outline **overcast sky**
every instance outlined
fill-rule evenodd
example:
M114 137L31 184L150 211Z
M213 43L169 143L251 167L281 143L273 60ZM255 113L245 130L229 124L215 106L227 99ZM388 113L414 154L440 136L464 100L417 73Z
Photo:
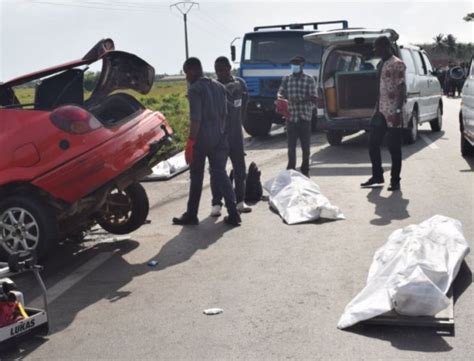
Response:
M0 81L5 81L18 75L82 57L100 38L109 37L114 39L116 48L137 54L153 65L158 73L178 73L184 59L184 34L182 17L176 9L170 10L171 1L155 0L0 0ZM404 43L429 42L438 33L452 33L459 41L474 42L474 22L468 23L461 19L468 13L474 11L474 1L394 1L390 2L378 1L254 1L250 2L221 0L217 2L200 1L200 7L193 8L189 15L189 33L190 55L202 58L206 70L211 70L215 57L222 55L229 56L229 43L236 37L240 37L257 25L347 19L352 27L392 28L398 31Z

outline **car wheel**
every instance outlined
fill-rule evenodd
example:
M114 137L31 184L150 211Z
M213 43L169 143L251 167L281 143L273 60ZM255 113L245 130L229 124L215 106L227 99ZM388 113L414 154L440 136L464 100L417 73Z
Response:
M53 210L39 198L31 195L27 196L23 195L16 195L7 198L0 202L0 236L2 248L6 253L11 254L23 251L35 252L39 258L44 256L49 249L58 241L59 233L57 218Z
M437 132L441 131L442 127L442 113L441 108L442 107L438 106L437 113L437 118L431 121L430 120L430 124L432 131Z
M409 126L409 128L405 130L404 135L404 140L405 144L413 144L416 142L418 135L418 114L417 110L413 110Z
M328 131L326 134L327 139L328 143L332 146L337 146L341 144L343 137L343 133L340 131Z
M136 230L145 223L149 212L149 201L144 187L138 183L134 183L122 191L116 189L110 192L107 197L106 202L101 212L98 222L101 227L108 232L115 234L127 234Z
M474 156L474 146L471 145L462 133L461 134L461 152L462 156L467 157Z
M257 116L259 115L254 115L248 114L243 123L244 128L247 133L251 136L256 137L262 137L268 135L270 131L272 125L272 121L270 117L267 117L263 115Z

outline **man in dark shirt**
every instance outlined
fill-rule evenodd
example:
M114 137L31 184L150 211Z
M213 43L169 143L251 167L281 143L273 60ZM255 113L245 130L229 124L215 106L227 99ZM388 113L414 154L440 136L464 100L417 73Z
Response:
M246 112L248 101L248 92L246 84L244 80L240 78L232 76L231 69L231 65L229 59L225 57L218 57L215 62L215 69L218 81L226 87L228 94L228 104L227 133L229 148L229 156L232 164L235 186L235 192L237 204L237 210L241 213L247 213L251 211L251 208L245 204L245 193L246 171L244 145L242 129L242 120ZM213 198L211 216L217 217L221 215L222 201L222 192L215 177L211 177L211 187Z
M224 220L228 225L237 226L241 223L240 215L237 211L235 197L230 180L225 169L228 156L228 146L226 137L227 93L223 85L211 79L204 77L201 62L196 58L188 58L184 64L183 69L190 84L188 90L188 98L190 109L190 131L188 140L186 145L185 156L187 162L190 166L190 176L191 180L187 211L180 217L173 218L173 223L179 225L195 225L199 223L197 216L202 190L206 159L208 157L211 175L215 180L223 194L229 215Z

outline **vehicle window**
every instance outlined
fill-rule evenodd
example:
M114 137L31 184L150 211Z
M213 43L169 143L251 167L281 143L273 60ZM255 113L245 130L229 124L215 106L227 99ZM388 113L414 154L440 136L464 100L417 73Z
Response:
M252 57L252 41L250 40L246 40L245 44L245 48L244 59L246 61L250 60Z
M417 73L421 75L425 75L426 73L426 68L423 62L423 60L420 52L418 51L414 51L413 53L416 66L417 70Z
M402 59L403 60L405 64L407 69L407 73L411 74L415 74L416 72L415 68L415 64L412 56L410 50L406 49L401 49L401 53Z
M433 68L429 59L425 53L422 53L422 55L426 68L428 74L432 74L431 73L433 70Z

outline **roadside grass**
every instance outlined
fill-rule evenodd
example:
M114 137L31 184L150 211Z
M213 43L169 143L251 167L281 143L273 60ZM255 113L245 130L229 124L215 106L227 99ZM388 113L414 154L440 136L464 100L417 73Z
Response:
M126 91L142 103L146 107L152 110L160 111L165 117L174 131L174 139L179 150L183 148L188 135L189 124L188 113L188 104L186 96L186 91L187 87L185 81L177 81L175 82L155 82L151 90L146 96L132 91ZM16 87L15 92L21 104L30 104L34 102L34 88ZM86 92L84 97L88 98L91 92Z

